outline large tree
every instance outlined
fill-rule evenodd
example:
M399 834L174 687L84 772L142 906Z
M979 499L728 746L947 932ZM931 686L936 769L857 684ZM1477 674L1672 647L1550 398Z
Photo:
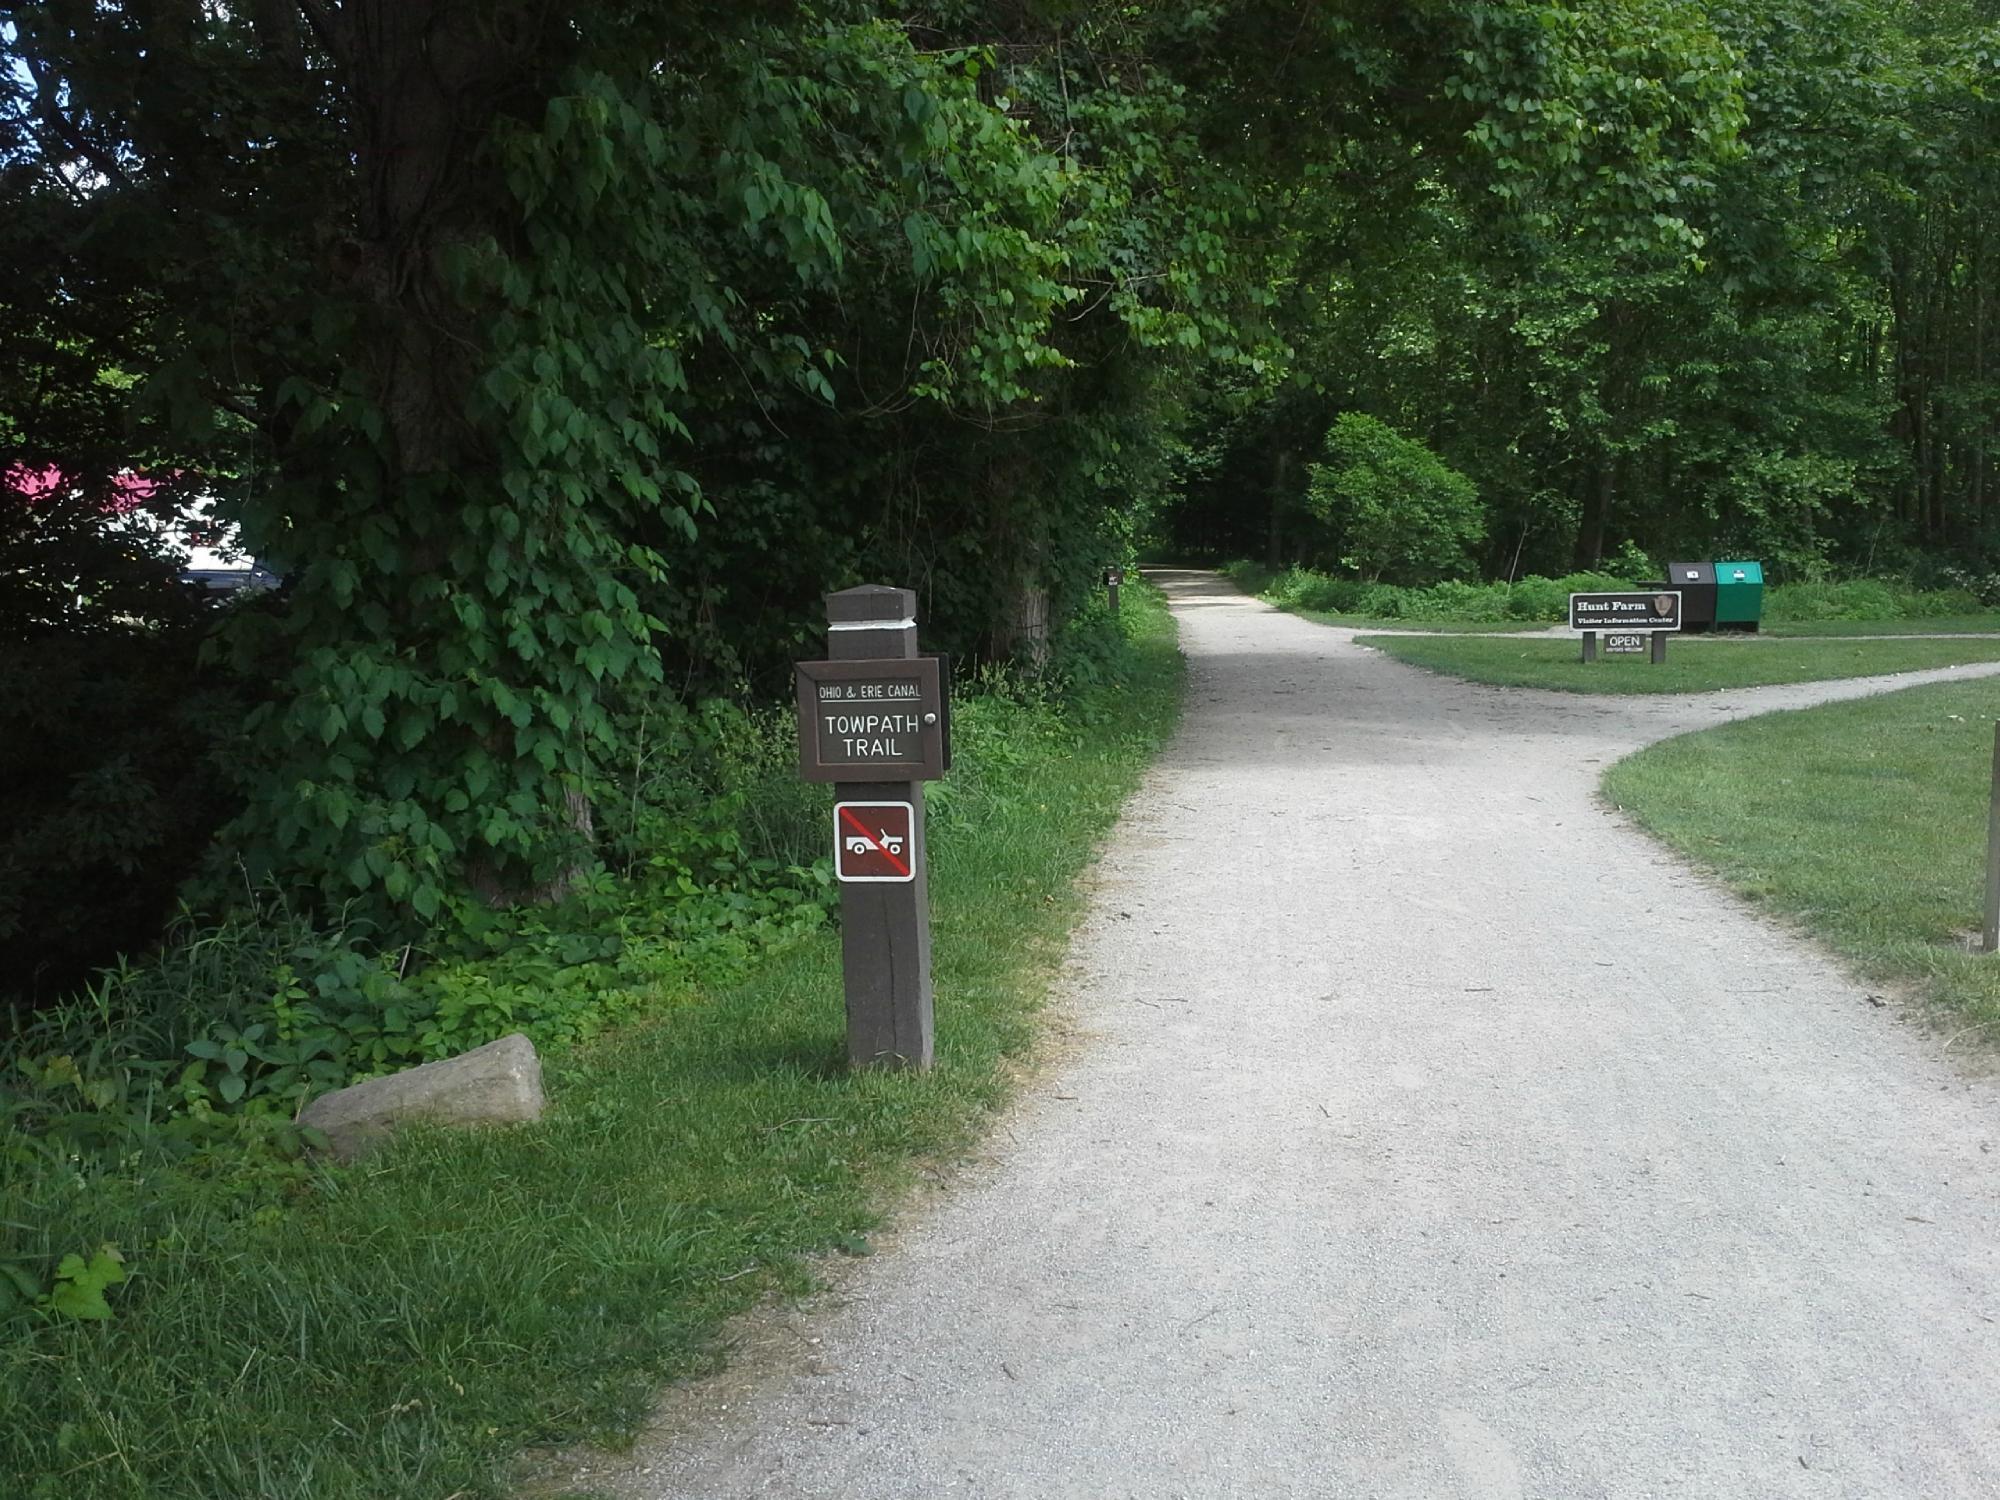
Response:
M426 921L457 900L550 895L589 860L592 800L625 751L622 723L673 667L675 687L768 672L809 633L814 593L869 568L919 585L947 644L1036 652L1162 473L1189 377L1207 361L1254 365L1274 223L1262 192L1311 156L1272 143L1323 85L1348 23L1294 29L1303 57L1291 74L1263 43L1282 15L1259 5L1156 16L1109 4L771 7L353 0L248 5L45 0L9 11L8 188L17 251L44 246L42 279L6 305L68 362L22 450L70 464L127 461L203 477L287 583L275 607L245 613L230 632L234 661L266 690L243 743L247 805L227 841L251 872Z

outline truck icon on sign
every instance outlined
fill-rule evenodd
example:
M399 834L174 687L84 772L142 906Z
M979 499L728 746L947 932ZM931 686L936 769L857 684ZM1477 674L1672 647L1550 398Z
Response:
M881 832L872 840L864 835L849 835L846 839L847 853L854 855L864 855L878 848L893 856L900 856L905 841L903 835Z

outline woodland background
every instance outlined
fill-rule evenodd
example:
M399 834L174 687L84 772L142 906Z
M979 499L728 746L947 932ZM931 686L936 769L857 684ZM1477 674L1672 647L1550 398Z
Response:
M732 892L760 914L813 902L811 819L771 811L785 732L769 715L794 657L818 655L819 593L865 580L917 588L926 644L1059 683L1091 674L1099 570L1139 555L1300 563L1355 580L1416 586L1602 570L1637 578L1671 555L1760 557L1780 581L1863 575L1996 597L2000 558L1992 226L2000 217L2000 9L1988 0L1616 0L1128 5L1099 0L551 5L513 0L52 0L0 7L0 981L17 1007L43 1006L182 923L283 912L287 958L358 1015L396 1003L374 956L496 944L494 916L646 890ZM135 525L194 514L227 522L283 587L218 610L175 584L173 545Z

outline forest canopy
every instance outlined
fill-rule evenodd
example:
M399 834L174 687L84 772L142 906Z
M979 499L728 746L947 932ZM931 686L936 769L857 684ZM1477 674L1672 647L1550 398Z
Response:
M227 697L213 778L182 805L230 810L216 850L242 877L420 926L464 907L557 895L595 856L594 810L657 703L771 693L791 657L811 653L821 591L867 580L917 588L928 640L963 655L1038 658L1104 566L1145 546L1402 575L1562 573L1621 553L1762 556L1779 576L1997 568L1990 226L2000 205L1999 18L1990 0L1313 3L520 3L516 0L50 0L0 7L0 468L68 476L59 494L0 489L0 582L59 577L70 612L4 610L12 672L109 628L147 639L127 657ZM107 528L116 484L149 475L154 509L213 502L283 585L268 597L192 620L141 599L159 582ZM209 637L204 655L160 648L160 633ZM184 874L199 838L163 835Z

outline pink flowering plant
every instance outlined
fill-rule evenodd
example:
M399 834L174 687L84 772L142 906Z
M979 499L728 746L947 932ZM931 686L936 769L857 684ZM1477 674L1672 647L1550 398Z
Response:
M198 602L177 576L185 554L175 545L171 526L183 515L178 472L155 478L122 470L91 479L54 465L16 461L0 469L0 591L0 640L16 641L63 633L150 630L189 620Z

